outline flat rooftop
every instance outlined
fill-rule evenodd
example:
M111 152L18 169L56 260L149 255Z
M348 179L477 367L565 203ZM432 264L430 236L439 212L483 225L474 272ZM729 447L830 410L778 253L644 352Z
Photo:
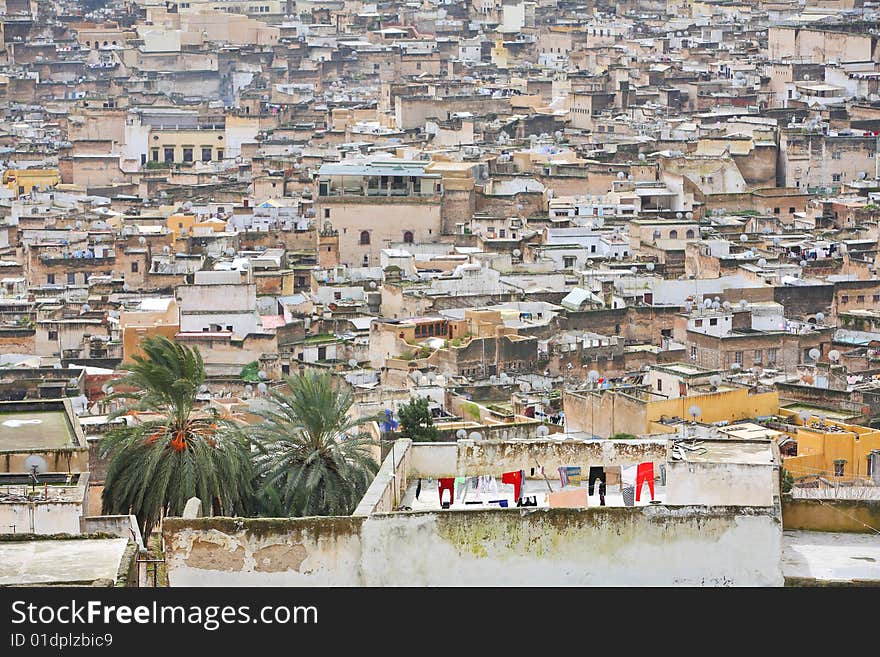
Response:
M6 412L0 413L0 451L14 451L40 448L51 449L76 446L73 432L63 411L27 411L23 412Z
M0 586L42 585L57 584L89 584L99 579L115 580L127 543L125 538L106 539L37 540L29 541L0 542Z
M875 586L880 585L880 542L874 534L866 534L799 531L783 531L782 548L782 570L786 579L811 580L820 585L837 584L867 584Z
M722 439L717 441L697 439L698 444L706 448L705 452L686 451L688 462L709 463L725 463L751 465L776 465L770 441L750 442L728 442Z

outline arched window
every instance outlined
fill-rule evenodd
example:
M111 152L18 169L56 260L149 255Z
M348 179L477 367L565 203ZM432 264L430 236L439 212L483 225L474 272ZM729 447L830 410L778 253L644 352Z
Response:
M370 232L365 230L360 233L360 244L363 245L369 245L370 243Z
M669 236L670 239L674 239L673 240L678 238L678 234L677 230L671 230Z
M689 239L693 239L695 234L693 230L687 230L686 234L686 238Z
M409 231L405 231L403 235L403 242L408 244L412 244L414 240L413 232Z

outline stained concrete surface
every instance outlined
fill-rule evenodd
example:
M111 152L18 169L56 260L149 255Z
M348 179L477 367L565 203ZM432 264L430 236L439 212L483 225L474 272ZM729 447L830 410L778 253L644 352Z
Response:
M0 586L66 584L88 584L99 579L115 580L127 543L125 538L110 539L46 540L0 542Z
M880 535L870 534L794 531L783 531L782 569L784 577L791 583L808 583L813 580L816 584L857 583L880 585Z
M44 448L51 449L74 446L73 434L64 413L60 411L41 411L39 412L30 412L0 413L0 450L7 451L11 450Z

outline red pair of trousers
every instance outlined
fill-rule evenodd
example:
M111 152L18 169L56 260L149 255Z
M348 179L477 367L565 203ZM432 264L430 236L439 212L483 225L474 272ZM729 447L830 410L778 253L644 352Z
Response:
M654 499L654 470L652 462L646 462L638 465L637 470L636 481L635 500L640 501L640 494L644 482L647 482L649 489L652 502Z
M502 483L514 485L514 500L520 500L520 494L524 471L520 470L520 471L507 472L502 474Z
M443 499L443 490L449 490L449 499L450 507L454 499L454 477L448 478L438 478L438 492L441 505L442 507Z

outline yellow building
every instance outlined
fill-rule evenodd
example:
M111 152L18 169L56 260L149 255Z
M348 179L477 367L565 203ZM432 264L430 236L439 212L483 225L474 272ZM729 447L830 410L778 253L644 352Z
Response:
M507 69L508 67L509 50L503 45L503 40L497 39L490 53L492 62L498 69Z
M156 163L191 163L196 161L207 162L223 160L226 154L225 136L225 128L218 123L214 127L190 128L178 128L166 127L151 130L149 137L149 150L148 161Z
M617 433L639 435L655 433L673 433L677 431L676 420L696 420L708 424L725 421L730 422L774 416L779 412L779 398L776 390L757 392L749 387L722 382L718 372L702 368L690 363L671 363L652 367L646 376L644 384L603 388L601 383L593 390L566 391L563 396L567 431L582 431L601 437L609 437Z
M782 413L790 416L789 422L797 423L797 456L784 457L783 466L795 477L817 476L842 478L847 480L864 479L871 475L870 457L871 451L880 450L880 430L829 419L820 420L813 413L805 422L796 412L783 410Z
M194 215L188 214L176 213L170 215L166 221L166 225L169 232L173 234L175 240L183 234L193 235L210 231L213 232L222 232L226 230L226 222L215 218L201 219Z
M122 336L123 348L123 362L131 363L134 355L144 355L140 344L144 338L161 335L172 340L179 330L179 319L178 306L173 297L144 298L137 309L129 310L123 310L120 314L119 324Z
M32 190L43 191L53 188L61 182L60 174L58 169L10 169L3 172L2 184L12 191L16 197L29 194Z

